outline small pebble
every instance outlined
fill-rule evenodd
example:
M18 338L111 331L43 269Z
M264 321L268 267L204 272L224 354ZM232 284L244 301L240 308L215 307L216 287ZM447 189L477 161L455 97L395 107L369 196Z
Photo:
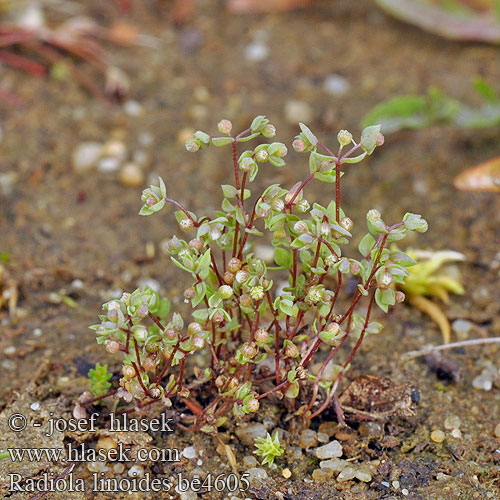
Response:
M93 461L93 462L89 462L87 463L87 467L90 472L97 473L106 472L108 469L104 461Z
M133 100L128 100L130 101L126 101L123 105L123 109L127 115L132 116L138 116L142 113L143 109L142 105L138 102Z
M460 429L456 428L452 430L451 435L453 438L457 439L461 439L462 437L462 433Z
M333 471L334 472L339 472L341 471L349 465L349 462L339 459L336 458L328 460L322 461L319 464L321 468L325 469L329 469Z
M249 446L253 446L255 439L260 437L265 438L267 434L267 431L264 425L260 423L253 423L244 425L236 429L236 434L241 442Z
M498 438L500 438L500 423L498 423L495 428L494 433L494 435Z
M328 434L324 433L319 433L318 431L317 436L317 438L319 442L323 443L327 443L329 441L329 437Z
M116 157L110 157L112 156L108 157L105 157L100 160L98 164L98 170L103 173L110 173L114 172L118 170L120 166L120 159Z
M125 466L121 463L118 462L113 465L113 472L116 474L120 474L124 472L125 468Z
M115 158L122 161L125 157L127 152L127 148L125 144L121 141L117 140L111 140L104 144L102 151L102 155L106 157L111 157Z
M86 419L87 417L87 413L85 407L80 405L81 404L77 404L74 406L73 413L73 417L77 419Z
M256 40L251 43L245 47L244 54L246 59L251 62L259 62L264 60L268 57L269 53L269 49L267 45L264 41L260 40Z
M129 469L128 473L129 477L143 477L144 475L144 469L142 466L138 465L134 465Z
M83 142L76 147L72 155L72 166L75 171L82 173L87 171L94 167L102 153L103 145L97 142Z
M115 438L114 438L110 436L101 436L98 441L96 445L96 450L98 450L102 449L106 451L107 451L118 448L118 444Z
M312 474L313 479L316 481L323 481L332 477L333 477L333 471L329 469L315 469Z
M331 437L339 430L339 424L336 422L331 421L333 422L325 422L320 425L318 431L320 433L324 433Z
M317 448L314 450L316 457L321 460L328 459L336 457L341 457L343 453L342 446L336 439L327 444Z
M445 439L445 435L443 431L438 429L432 432L430 437L432 441L436 442L437 443L442 443Z
M407 496L409 493L408 489L404 488L401 491L401 492L403 496Z
M190 459L196 458L197 457L197 453L195 448L192 446L188 447L186 447L182 452L182 454L185 458Z
M41 336L43 332L41 328L35 328L33 331L33 336L38 337L40 337Z
M488 306L491 302L492 298L489 289L481 286L476 288L472 292L472 298L476 306L484 307Z
M353 480L356 475L356 471L353 466L348 466L341 471L337 477L337 481L341 482L346 481Z
M142 168L138 165L134 163L127 163L120 169L118 177L121 184L127 187L141 187L144 183L144 174Z
M444 424L444 428L448 430L456 429L460 428L461 422L460 418L458 416L454 415L450 415L445 419Z
M359 426L358 430L361 436L366 437L378 437L382 435L384 430L383 425L377 422L362 422Z
M348 81L343 77L337 74L331 74L326 77L324 81L323 87L325 91L331 95L336 96L341 96L345 94L349 91L350 85Z
M282 476L286 479L288 479L290 478L292 474L289 468L284 468L282 472Z
M305 449L313 447L317 445L318 441L316 432L310 429L306 429L301 432L300 436L300 440L299 444L301 448Z
M7 355L13 355L16 351L16 347L14 346L9 346L4 349L4 353Z
M395 490L399 490L400 486L400 482L398 480L394 480L393 482L392 480L392 486Z
M33 411L36 411L40 409L40 404L39 402L35 402L31 404L30 407Z
M367 467L361 466L355 470L355 476L359 481L367 483L371 481L372 479L372 475L370 471Z
M248 475L248 480L253 486L258 488L262 487L262 484L265 479L267 479L268 475L265 469L261 468L254 467L246 470L246 472Z
M313 114L312 110L310 106L307 102L296 100L289 100L285 105L284 111L285 117L287 122L295 125L300 122L308 123L312 122L313 118Z
M254 467L258 465L258 463L257 459L253 456L250 456L248 455L243 457L243 464L245 468L249 468Z
M196 492L195 492L190 489L186 491L181 491L179 494L179 499L182 500L199 500L199 497Z
M492 380L489 378L482 375L478 375L480 376L475 377L473 381L472 382L472 386L476 389L484 390L486 391L490 391L492 387Z
M463 340L467 339L472 328L472 324L470 321L462 319L456 319L452 324L452 329L456 334L458 338Z

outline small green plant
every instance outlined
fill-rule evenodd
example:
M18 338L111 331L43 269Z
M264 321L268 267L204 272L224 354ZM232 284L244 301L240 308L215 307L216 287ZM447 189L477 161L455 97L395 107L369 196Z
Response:
M268 432L265 438L261 437L255 439L255 444L256 450L254 453L259 456L263 457L262 466L267 464L270 468L273 464L275 459L280 456L286 451L281 446L277 430L272 437Z
M341 179L346 169L374 152L384 141L378 125L366 127L357 143L348 131L342 130L337 134L338 146L335 153L321 142L306 125L300 124L301 131L292 144L295 151L309 155L309 175L288 189L274 183L255 196L250 188L261 168L284 167L287 148L282 142L266 142L275 136L275 128L265 116L257 116L246 130L233 135L231 122L223 119L218 125L219 137L199 131L185 144L191 153L211 146L231 148L234 183L221 185L223 197L221 209L210 215L198 216L170 197L166 183L162 180L143 191L140 214L146 216L157 213L168 204L176 208L175 215L181 231L187 238L172 237L164 246L172 262L190 277L183 297L193 310L188 322L177 311L171 315L168 300L149 288L139 289L104 304L101 323L93 326L100 344L123 357L122 377L116 395L140 408L159 400L169 407L174 396L180 398L193 413L191 429L213 432L226 421L230 411L237 417L257 412L262 399L272 395L286 400L287 407L308 422L327 408L335 395L339 382L367 334L378 334L383 325L370 319L376 303L385 313L391 305L404 300L404 294L393 289L393 283L403 283L414 261L403 252L387 247L390 243L404 238L409 231L425 232L428 225L419 215L408 213L397 223L388 226L376 208L367 213L368 231L358 244L360 258L346 257L344 249L350 240L353 223L341 206ZM335 184L333 200L324 205L306 200L305 189L313 180ZM275 266L270 266L255 254L255 243L267 236L273 245ZM334 365L334 376L327 375L339 352L349 339L352 343L347 359ZM354 294L348 297L343 292L345 283L353 277L357 282ZM264 142L240 152L237 148L259 137ZM320 363L320 369L312 374L309 368L313 360Z
M96 363L95 368L89 370L88 376L90 383L90 389L93 395L97 397L103 396L108 392L111 387L111 383L109 381L112 377L112 373L108 373L108 365L101 365L100 363Z
M449 300L449 293L463 295L465 291L456 274L451 273L445 264L464 261L466 256L461 253L450 250L437 251L408 249L406 253L418 263L409 269L410 273L404 282L397 287L405 293L410 303L429 316L437 323L441 331L444 343L449 343L451 339L451 329L448 319L438 304L425 298L429 296L437 297L447 304Z
M462 129L472 129L498 126L500 122L500 97L497 91L481 78L476 78L473 82L473 86L478 96L482 101L480 106L476 107L469 106L448 96L438 88L430 88L427 95L407 95L394 97L380 103L367 113L362 121L362 127L380 123L384 133L390 133L404 129L422 129L437 125L447 125Z

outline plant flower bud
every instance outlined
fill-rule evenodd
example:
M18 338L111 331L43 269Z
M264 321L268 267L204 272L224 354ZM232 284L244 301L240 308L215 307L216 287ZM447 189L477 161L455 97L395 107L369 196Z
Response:
M232 122L226 119L222 119L218 124L217 127L220 133L222 133L228 135L230 134L232 129Z
M340 130L337 136L338 141L341 146L345 146L349 145L352 141L352 135L349 131L345 130Z

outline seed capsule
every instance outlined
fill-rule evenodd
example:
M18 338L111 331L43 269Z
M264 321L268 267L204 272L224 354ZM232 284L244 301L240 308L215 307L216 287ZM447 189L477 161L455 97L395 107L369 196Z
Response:
M157 361L156 357L151 356L147 356L143 362L143 366L146 371L153 371L155 370L157 365Z
M241 305L245 307L250 307L252 304L252 297L248 294L242 294L239 300Z
M295 139L292 144L292 146L295 151L300 153L305 151L306 150L306 146L304 142L300 139Z
M258 352L258 348L252 343L248 343L243 346L242 351L243 355L248 358L252 359L256 356Z
M203 242L201 240L197 239L193 239L191 240L190 240L188 244L189 244L190 248L192 248L198 251L200 251L201 250L203 246Z
M225 283L229 285L230 285L234 282L235 276L232 272L228 271L227 270L224 274L223 278Z
M236 273L241 269L242 263L240 259L236 258L231 258L228 263L227 268L231 273Z
M148 332L146 328L141 326L134 331L134 335L135 339L139 342L142 342L146 340L148 333Z
M297 208L300 213L305 213L309 211L310 207L310 205L308 201L304 199L301 199L297 204Z
M186 232L192 229L194 225L193 221L191 219L187 218L186 219L182 219L179 223L180 228L181 230Z
M187 333L191 335L195 335L199 333L203 330L201 325L199 323L195 322L191 322L188 326Z
M220 133L222 133L228 135L230 134L232 129L232 122L226 119L224 119L219 122L217 126Z
M185 387L182 387L178 392L179 397L184 398L188 398L190 394L190 390Z
M120 346L118 342L114 340L111 340L106 343L106 349L109 353L113 353L112 354L117 352L120 350Z
M262 135L267 138L271 138L275 136L276 134L276 128L271 124L267 124L261 132Z
M389 287L393 280L393 279L392 275L388 272L386 272L381 275L378 280L378 284L380 288L385 289Z
M229 299L233 294L233 290L231 286L227 285L221 285L218 290L219 294L222 299Z
M124 376L128 378L132 378L136 376L136 374L135 370L132 365L124 365L122 368L122 372Z
M333 254L331 254L325 257L325 264L328 266L333 266L338 260L338 258Z
M214 323L218 324L224 321L224 316L222 312L220 311L218 311L213 315L212 320Z
M260 406L260 405L259 401L255 398L251 398L246 404L247 407L250 412L257 412Z
M307 224L303 221L299 221L294 224L294 231L300 234L308 232L308 228Z
M262 328L256 330L254 337L257 342L266 342L269 336L269 334L267 330Z
M255 156L255 159L260 162L264 162L268 159L269 155L267 151L263 149L259 151L258 151Z
M163 396L163 392L161 388L159 387L153 387L149 389L149 394L151 398L155 399L159 399Z
M193 346L197 349L202 349L205 345L205 341L202 337L196 336L193 339Z
M290 343L286 345L284 352L285 356L290 358L294 358L298 356L299 355L299 351L296 345L292 343Z
M345 217L340 220L340 224L345 230L350 231L353 226L353 221L349 217Z
M338 141L341 146L345 146L349 145L352 141L352 135L349 131L345 130L340 130L337 136Z
M264 290L262 286L258 285L253 287L250 290L250 297L254 299L255 300L261 300L264 296Z

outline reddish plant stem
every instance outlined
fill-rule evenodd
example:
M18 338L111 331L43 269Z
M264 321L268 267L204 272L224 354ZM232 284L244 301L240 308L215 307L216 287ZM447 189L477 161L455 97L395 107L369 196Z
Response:
M235 180L235 186L237 190L240 190L239 169L237 153L237 142L236 137L235 139L232 143L232 152L233 164Z
M341 164L339 160L338 159L335 165L336 179L335 183L336 217L336 221L338 225L340 222L340 190L341 168Z
M141 361L140 356L139 348L137 340L133 336L133 340L136 357L138 366L141 371L144 371Z
M12 67L20 69L35 76L41 76L46 74L46 68L42 65L31 60L27 58L10 52L4 51L0 51L0 62Z
M141 374L135 362L132 361L131 363L134 369L140 385L143 391L146 396L149 396L149 392L145 386L142 380Z
M176 353L179 348L180 342L178 341L176 345L162 371L158 377L156 381L154 386L155 388L159 386L161 382L161 381L167 372L171 365L173 361L174 357Z
M293 260L292 263L292 286L295 290L296 284L297 275L298 259L298 251L295 247L292 251Z
M88 405L101 400L105 399L114 395L119 391L117 389L113 390L112 390L101 396L86 400L84 402L80 403L79 402L80 406L88 406Z
M236 257L238 244L239 228L239 223L240 222L236 221L234 235L233 247L232 256L234 258Z
M223 285L224 283L223 279L219 272L216 262L215 258L212 253L210 254L211 258L212 268L216 275L220 285Z
M375 299L375 289L372 293L368 307L364 323L363 328L359 337L347 360L344 364L342 370L338 373L334 383L327 397L319 409L310 416L310 419L314 418L324 411L327 408L335 394L337 388L341 378L345 372L362 343L364 338L371 314L373 306ZM346 335L341 342L344 342L348 335Z
M148 315L151 320L159 327L163 333L164 327L161 323L160 319L155 315L149 312L148 311Z
M305 187L314 177L314 173L311 173L301 184L292 197L289 202L285 205L285 209L289 209L293 204L294 202L301 192Z
M178 202L170 198L165 197L165 201L172 204L181 210L193 223L194 227L198 227L199 223L196 222L187 209L186 209Z

